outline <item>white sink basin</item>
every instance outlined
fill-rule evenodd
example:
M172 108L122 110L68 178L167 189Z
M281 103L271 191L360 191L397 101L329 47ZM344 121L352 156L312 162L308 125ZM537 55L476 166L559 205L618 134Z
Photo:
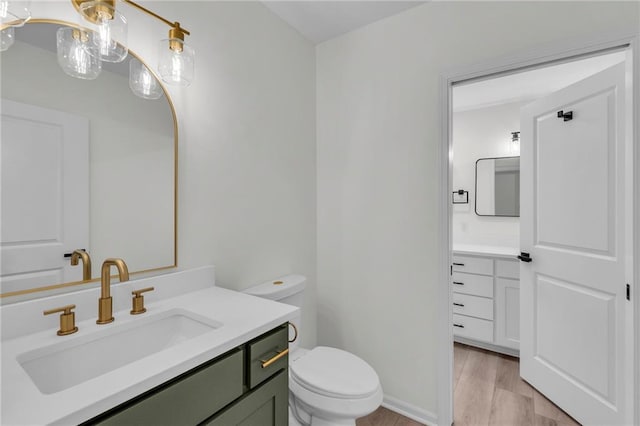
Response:
M183 309L175 309L144 317L122 325L100 326L106 328L81 337L82 328L77 338L27 352L19 355L17 361L26 372L42 394L51 394L64 390L191 339L220 327L223 325Z

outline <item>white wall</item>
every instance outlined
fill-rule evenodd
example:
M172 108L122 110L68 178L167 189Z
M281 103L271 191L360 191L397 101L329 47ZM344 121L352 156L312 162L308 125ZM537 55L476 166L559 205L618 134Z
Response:
M453 216L452 223L454 244L494 246L508 247L516 250L519 246L519 217L496 217L478 216L475 212L475 169L476 161L481 158L504 157L519 155L510 150L511 140L511 132L520 130L520 108L528 103L527 101L517 102L456 112L453 115L453 190L462 189L469 191L469 204L457 204L453 206ZM454 105L456 92L454 88Z
M309 279L304 318L306 333L301 337L303 346L315 343L316 212L315 139L315 54L313 46L258 2L145 1L140 2L157 13L181 24L192 33L186 38L196 51L195 82L188 88L169 87L179 120L178 260L180 269L215 264L219 286L240 289L280 275L294 272L306 275ZM156 64L160 39L166 38L169 27L120 2L119 6L129 20L129 47L150 64ZM69 1L33 4L34 17L56 18L76 22L76 13Z
M601 31L638 28L638 2L431 2L317 46L318 244L318 339L321 344L340 346L362 356L379 372L386 395L414 406L415 411L426 416L437 411L437 342L436 321L438 285L438 260L439 189L442 184L438 171L439 121L439 75L450 68L484 61L559 40Z

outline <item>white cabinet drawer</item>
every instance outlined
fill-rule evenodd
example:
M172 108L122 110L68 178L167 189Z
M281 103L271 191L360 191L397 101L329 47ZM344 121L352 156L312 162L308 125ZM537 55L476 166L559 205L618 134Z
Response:
M493 298L493 277L489 276L478 275L454 272L452 276L452 288L454 293L460 293Z
M486 258L480 258L467 256L453 255L453 272L460 272L473 273L487 275L493 275L493 260Z
M519 279L520 273L520 262L516 260L512 261L508 260L496 260L496 277L508 278Z
M476 317L489 320L493 320L494 316L493 307L493 299L463 294L453 293L453 313Z
M493 321L453 314L453 333L458 336L478 340L489 342L493 342Z

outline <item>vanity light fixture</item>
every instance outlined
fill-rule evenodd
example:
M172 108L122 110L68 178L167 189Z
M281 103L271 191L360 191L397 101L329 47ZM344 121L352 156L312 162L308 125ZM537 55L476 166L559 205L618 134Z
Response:
M31 2L30 0L0 0L0 23L2 31L8 27L22 27L31 17L30 6Z
M72 3L83 19L80 25L87 27L90 31L90 39L87 48L88 52L102 61L117 63L124 61L128 53L127 42L127 21L123 14L116 10L115 0L72 0Z
M73 77L88 80L92 80L98 77L101 71L101 63L100 59L94 56L90 55L86 47L89 42L89 34L85 31L76 28L68 27L61 27L56 31L57 51L58 63L66 74Z
M13 44L15 40L15 34L14 27L8 26L0 30L0 52L5 51L10 48Z
M15 40L15 33L14 28L23 26L31 17L30 6L31 1L4 0L0 0L0 51L5 51L11 47Z
M73 5L83 18L85 24L92 30L89 47L89 53L100 58L100 60L112 62L122 62L127 55L127 20L116 8L116 0L71 0ZM158 70L161 78L168 84L183 86L187 86L192 82L194 75L194 63L195 53L193 49L185 43L184 38L191 33L180 26L180 22L172 22L131 0L121 0L121 2L129 5L165 23L170 27L168 39L162 41L159 59ZM130 85L135 86L141 84L142 79L130 78ZM133 93L139 94L145 92L140 85Z
M190 85L194 75L194 61L195 53L193 49L184 43L184 35L190 33L184 30L177 21L169 31L169 38L161 41L160 48L158 69L162 79L169 84L184 86Z
M150 100L159 99L162 95L162 89L160 85L149 69L140 61L136 58L131 58L129 65L129 84L130 88L135 95L144 99L152 99Z

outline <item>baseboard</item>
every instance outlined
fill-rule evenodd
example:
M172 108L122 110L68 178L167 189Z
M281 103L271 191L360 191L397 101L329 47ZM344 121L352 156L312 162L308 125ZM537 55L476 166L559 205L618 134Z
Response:
M477 341L472 339L468 339L463 337L458 336L454 336L454 341L460 343L468 345L477 347L491 351L500 353L519 358L520 355L519 350L496 345L490 343Z
M382 406L390 410L416 421L431 426L437 426L437 415L433 413L405 402L389 396L384 396Z

